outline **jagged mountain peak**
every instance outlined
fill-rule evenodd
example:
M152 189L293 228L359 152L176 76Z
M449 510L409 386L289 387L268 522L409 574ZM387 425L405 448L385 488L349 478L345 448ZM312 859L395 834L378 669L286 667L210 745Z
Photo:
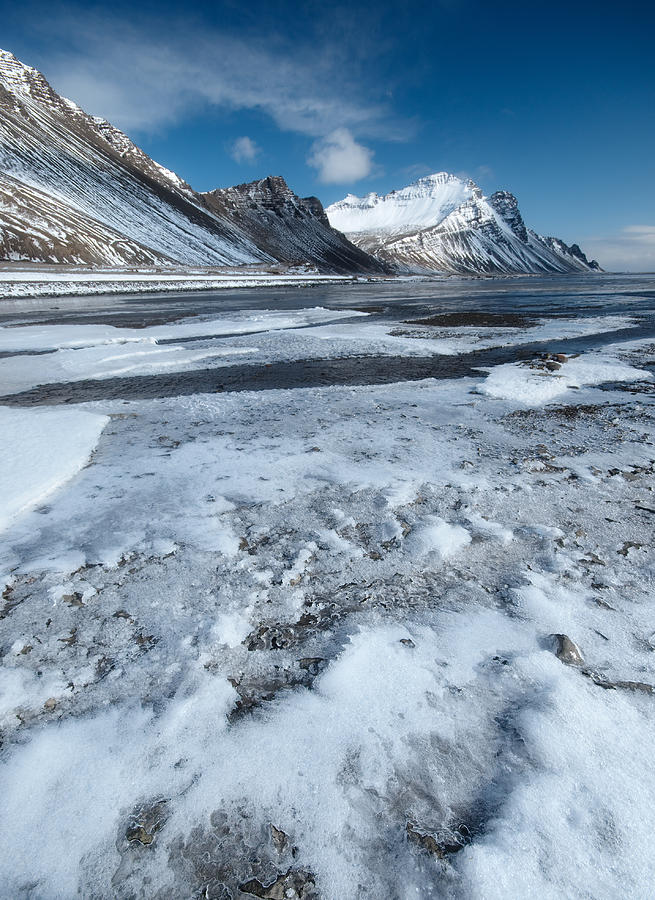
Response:
M75 102L57 93L51 86L41 72L34 68L25 64L9 51L0 50L0 85L12 96L26 100L30 100L65 114L93 121Z
M482 192L475 182L468 178L464 178L444 171L440 172L426 175L420 177L406 187L390 192L392 194L398 194L402 195L422 192L433 193L437 194L444 185L463 185L472 191Z
M256 236L256 243L277 259L294 265L308 259L314 259L321 266L344 272L355 268L363 271L378 272L386 271L387 267L353 245L339 232L332 228L319 199L315 197L300 198L288 185L282 176L270 175L261 179L204 193L202 197L210 210L228 218L239 227Z
M350 193L342 200L332 205L336 207L348 205L356 206L364 204L368 206L379 203L394 202L401 201L406 198L434 196L440 196L444 186L455 186L473 191L474 189L481 190L469 179L464 179L446 172L440 172L420 177L406 186L398 189L393 189L384 195L376 192L370 192L362 197Z
M268 175L261 179L225 188L219 188L212 191L203 193L203 197L207 198L209 202L224 203L232 208L241 207L254 203L262 206L262 208L280 212L284 209L291 210L320 219L326 227L330 227L321 202L317 197L300 198L288 185L284 177L277 175Z
M398 196L405 196L420 193L438 193L442 186L452 184L461 184L472 187L478 187L469 179L465 178L443 171L434 173L421 176L406 186L392 190L383 196L383 198Z
M76 105L57 94L51 87L45 78L38 70L23 63L9 51L0 50L0 86L4 88L7 93L17 99L28 99L55 107L66 104L79 110Z
M30 93L33 87L38 84L47 84L46 80L35 68L28 66L20 61L12 52L0 48L0 80L3 84L10 85L15 90L19 90Z
M285 179L279 175L268 175L263 178L225 188L218 188L208 192L202 192L205 197L223 198L227 201L239 204L253 200L272 203L291 202L298 199L297 195L290 189Z
M510 192L503 189L492 194L489 198L488 202L492 207L510 227L514 233L525 243L528 239L527 230L523 219L519 209L517 198Z

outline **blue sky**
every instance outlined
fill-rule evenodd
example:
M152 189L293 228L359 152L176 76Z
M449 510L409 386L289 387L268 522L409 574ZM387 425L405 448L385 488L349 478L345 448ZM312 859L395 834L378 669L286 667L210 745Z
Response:
M444 170L474 178L487 193L503 187L516 193L528 225L578 243L610 269L655 269L655 8L651 2L612 3L449 0L368 3L182 2L93 4L11 3L0 2L0 46L43 71L55 89L122 128L148 153L202 191L280 173L300 195L317 194L326 205L350 192L361 194L401 187L423 174Z

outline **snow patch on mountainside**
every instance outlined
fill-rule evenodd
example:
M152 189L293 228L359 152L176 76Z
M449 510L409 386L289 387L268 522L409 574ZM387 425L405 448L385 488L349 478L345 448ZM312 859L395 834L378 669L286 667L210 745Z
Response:
M405 234L411 231L430 227L443 219L463 203L471 198L478 189L473 183L442 172L422 178L405 188L382 196L372 192L361 199L350 193L345 199L328 207L327 212L331 225L341 231L350 235L372 233Z

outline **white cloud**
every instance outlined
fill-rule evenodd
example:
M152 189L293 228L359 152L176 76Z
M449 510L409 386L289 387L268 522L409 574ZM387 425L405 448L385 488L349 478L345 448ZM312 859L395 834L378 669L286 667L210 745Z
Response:
M340 127L356 129L359 134L391 140L405 140L412 126L394 121L387 106L367 98L362 77L352 62L345 65L339 45L304 48L267 35L267 39L244 38L205 28L170 22L165 31L150 21L123 21L78 10L48 22L51 48L44 57L23 60L40 68L57 91L74 100L92 115L100 115L131 134L147 133L185 120L211 106L227 110L251 110L267 114L280 129L320 138Z
M364 178L371 172L373 155L371 150L355 141L350 131L345 126L336 129L313 145L312 153L308 159L308 163L318 170L319 180L325 183L335 184L350 183Z
M583 241L581 245L588 257L596 258L603 268L610 271L655 271L655 225L632 225L624 228L617 234L600 237L592 237Z
M230 149L230 154L235 161L240 164L246 162L253 162L260 153L260 149L256 142L247 136L242 136L235 140Z

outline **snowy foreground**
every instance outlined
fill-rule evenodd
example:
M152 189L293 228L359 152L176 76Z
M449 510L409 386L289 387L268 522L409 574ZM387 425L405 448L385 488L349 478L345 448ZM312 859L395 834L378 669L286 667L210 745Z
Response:
M136 329L94 324L0 327L0 454L0 652L1 797L0 895L9 898L390 898L648 898L655 882L655 777L652 764L655 706L652 528L655 521L652 341L637 338L558 358L558 340L631 327L629 316L545 319L525 328L430 327L372 322L360 312L312 309L239 313ZM104 400L83 404L19 406L14 398L37 385L314 358L449 355L528 341L551 341L552 357L497 365L472 377L366 386L203 394L148 400Z

